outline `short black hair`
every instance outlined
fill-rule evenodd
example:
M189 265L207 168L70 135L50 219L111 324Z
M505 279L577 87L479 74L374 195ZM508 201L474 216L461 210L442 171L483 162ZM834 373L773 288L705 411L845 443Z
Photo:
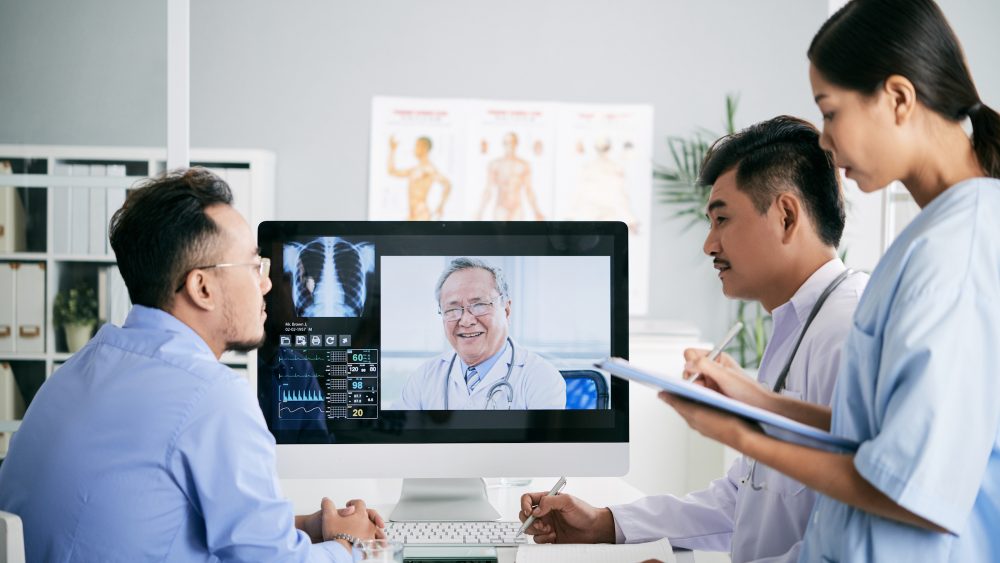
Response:
M117 259L119 269L134 304L163 309L170 307L177 287L189 271L208 260L219 232L217 225L205 212L206 208L219 204L232 205L232 193L227 183L212 172L200 167L174 170L144 181L130 191L122 208L115 212L110 222L109 238Z
M699 183L705 186L713 185L720 176L735 167L737 188L748 195L759 213L765 214L780 193L793 192L802 200L806 211L815 223L816 232L824 243L832 247L839 246L845 223L845 207L838 174L830 154L819 146L820 133L813 125L801 119L788 116L781 116L753 125L736 133L718 139L709 149L702 164Z

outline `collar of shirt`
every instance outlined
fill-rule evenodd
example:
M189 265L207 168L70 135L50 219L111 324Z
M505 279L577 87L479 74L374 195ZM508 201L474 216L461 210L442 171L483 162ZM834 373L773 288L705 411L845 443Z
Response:
M503 354L507 353L509 343L505 341L503 347L495 354L485 360L474 366L482 379L485 380L487 375ZM464 383L466 372L470 366L466 364L459 357L460 376L460 380Z
M215 356L208 344L189 326L169 313L160 309L147 307L134 304L122 327L124 329L135 329L149 331L166 332L176 335L175 342L180 343L185 348L190 348L192 355L199 355L206 354L214 360Z
M847 268L839 258L834 258L819 268L802 284L789 301L776 308L772 312L773 330L760 365L758 380L771 387L788 359L794 342L791 337L797 337L819 297L832 281Z

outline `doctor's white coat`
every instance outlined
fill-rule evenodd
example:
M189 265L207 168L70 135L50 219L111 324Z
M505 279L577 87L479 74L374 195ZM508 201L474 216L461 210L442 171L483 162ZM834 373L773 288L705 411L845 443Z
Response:
M485 410L490 388L505 377L511 359L509 349L503 354L470 394L454 351L448 351L426 362L407 380L402 392L402 409L410 410ZM513 367L508 381L513 390L513 400L510 408L514 410L536 409L564 409L566 404L566 392L564 379L557 369L539 355L525 349L514 342ZM495 392L495 402L498 408L507 408L507 387L499 387ZM446 387L448 395L447 408L444 397Z

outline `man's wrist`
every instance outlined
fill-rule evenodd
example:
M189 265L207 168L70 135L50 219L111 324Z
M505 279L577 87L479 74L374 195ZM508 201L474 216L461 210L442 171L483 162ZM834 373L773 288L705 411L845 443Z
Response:
M594 529L598 531L598 537L595 538L596 543L608 543L613 544L617 543L616 539L614 515L608 506L603 508L598 508L597 524Z
M358 538L353 535L345 533L335 533L329 535L328 539L340 543L349 553L352 552L353 545L358 542Z

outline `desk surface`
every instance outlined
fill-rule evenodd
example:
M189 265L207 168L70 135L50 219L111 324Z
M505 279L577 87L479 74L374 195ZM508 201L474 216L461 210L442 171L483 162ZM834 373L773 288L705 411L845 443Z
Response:
M371 507L379 511L384 517L388 517L401 493L402 479L282 479L281 484L285 495L294 505L296 514L312 513L318 510L322 497L329 497L339 508L351 499L361 498ZM568 477L565 492L572 494L595 506L604 506L634 501L644 496L640 491L620 478L582 478ZM513 486L501 485L498 479L486 479L489 501L498 509L505 520L517 520L521 496L524 492L549 490L557 478L536 478L527 486ZM516 548L500 548L498 554L500 563L514 562ZM676 554L679 563L695 561L690 552Z

